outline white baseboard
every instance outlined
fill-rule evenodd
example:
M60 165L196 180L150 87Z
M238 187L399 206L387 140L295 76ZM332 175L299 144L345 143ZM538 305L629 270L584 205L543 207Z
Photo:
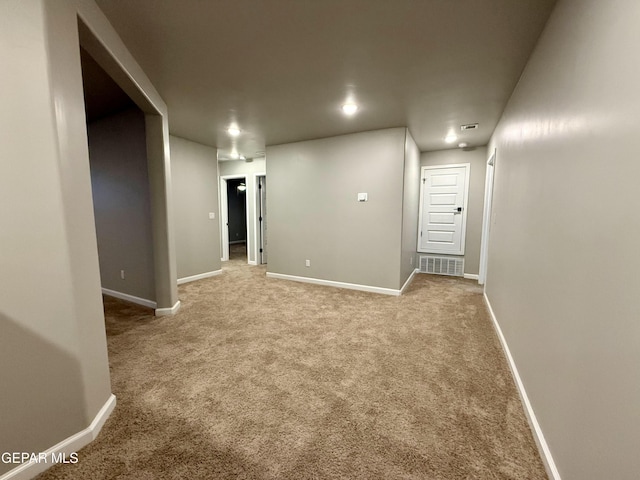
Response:
M415 274L419 272L419 269L415 268L409 277L400 290L400 295L402 295L407 287L410 285L414 278Z
M215 270L217 271L212 271L186 277L180 278L177 280L177 284L179 285L190 282L203 279L208 278L222 274L222 270Z
M0 476L0 480L28 480L43 472L54 465L51 459L53 454L57 455L64 454L68 459L70 454L74 453L95 440L104 424L116 405L116 397L112 393L106 402L97 414L89 426L83 430L71 436L43 452L45 460L40 462L32 462L24 463L4 474Z
M181 304L182 303L178 300L174 305L173 307L169 308L156 308L155 312L155 316L168 316L175 315L180 308Z
M341 282L319 279L308 277L303 277L283 274L268 272L267 271L266 276L272 278L281 279L327 286L356 290L389 295L398 296L401 294L401 290L387 288L356 284Z
M522 381L518 372L517 367L513 358L489 300L485 291L484 299L489 311L495 329L506 357L522 401L528 421L533 432L534 439L537 445L547 473L551 480L562 480L556 466L549 448L530 402Z
M141 298L131 295L104 288L102 288L102 293L105 295L117 298L136 304L155 309L157 306L156 302L146 299Z
M256 266L258 264L256 263L258 262L249 260L248 263L250 265Z
M470 279L477 280L479 279L479 275L477 274L468 274L466 273L462 276L466 279Z

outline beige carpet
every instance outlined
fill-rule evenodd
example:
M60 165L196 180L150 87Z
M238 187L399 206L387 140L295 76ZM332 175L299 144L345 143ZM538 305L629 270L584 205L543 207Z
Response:
M54 466L39 479L452 479L547 479L506 364L475 281L419 274L403 297L393 297L265 278L265 267L246 266L246 256L224 265L224 275L180 286L181 311L174 317L153 318L148 310L107 298L105 305L112 381L118 404L97 440L79 452L79 464Z

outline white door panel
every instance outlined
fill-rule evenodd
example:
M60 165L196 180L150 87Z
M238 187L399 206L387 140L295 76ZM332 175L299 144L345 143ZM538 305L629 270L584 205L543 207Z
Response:
M453 194L446 193L448 194L436 193L430 193L428 198L426 199L431 205L454 206L456 205L457 195ZM440 188L448 188L446 187L438 187L433 185L430 187L434 190Z
M428 242L445 244L452 245L455 240L455 231L445 231L429 230L427 233L427 238Z
M457 175L448 175L438 175L431 178L431 186L453 186L457 185L457 179L458 181Z
M429 212L428 215L428 220L429 224L434 225L453 225L455 222L455 215L452 213L443 213Z
M428 253L437 253L459 255L464 254L466 214L468 191L469 164L463 164L422 168L422 179L420 213L420 229L418 241L418 251Z

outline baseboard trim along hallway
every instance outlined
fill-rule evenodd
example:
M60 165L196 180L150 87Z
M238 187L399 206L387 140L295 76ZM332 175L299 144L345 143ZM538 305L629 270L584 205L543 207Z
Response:
M208 278L222 274L222 270L215 270L217 271L212 271L185 277L177 279L177 284L180 285L194 281L203 279Z
M551 480L562 480L556 466L549 448L530 402L517 368L506 341L485 291L483 295L496 332L505 355L523 404L525 413L529 422L533 435L535 441L537 445L547 473Z
M43 461L22 463L21 465L0 476L0 480L28 480L45 471L56 463L55 457L60 457L69 459L70 455L76 452L96 439L106 421L115 407L116 403L116 398L112 393L88 427L62 441L40 454L44 460Z
M326 280L309 277L304 277L268 272L265 274L269 278L280 279L320 285L369 292L397 296L401 295L402 290L379 287ZM414 277L412 275L408 281Z
M155 309L157 307L157 303L154 301L138 297L124 293L105 288L102 288L102 294L113 297L133 303L143 306Z

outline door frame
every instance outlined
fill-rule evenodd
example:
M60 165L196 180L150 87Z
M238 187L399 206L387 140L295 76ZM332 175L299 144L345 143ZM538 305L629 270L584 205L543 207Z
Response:
M419 253L426 253L444 255L452 255L463 256L465 253L466 229L470 179L471 167L471 163L459 163L455 164L449 164L421 166L421 175L419 213L419 219L417 244ZM420 244L423 228L423 208L425 187L426 171L430 170L454 168L462 167L466 168L464 191L461 231L461 240L459 253L439 252L428 251L420 250Z
M486 173L482 231L480 255L480 260L478 282L481 285L485 285L487 272L488 260L488 253L490 234L492 207L493 190L495 170L496 150L495 148L487 161Z
M228 191L227 180L240 179L244 179L247 186L247 174L238 174L236 175L228 175L220 176L220 220L221 226L220 230L221 234L221 261L229 261L229 245L228 214ZM248 192L245 193L245 214L247 218L246 224L248 229L249 221L248 196ZM249 240L248 231L246 235L247 246L247 250L250 248L248 244ZM249 255L247 255L247 261L249 261Z

